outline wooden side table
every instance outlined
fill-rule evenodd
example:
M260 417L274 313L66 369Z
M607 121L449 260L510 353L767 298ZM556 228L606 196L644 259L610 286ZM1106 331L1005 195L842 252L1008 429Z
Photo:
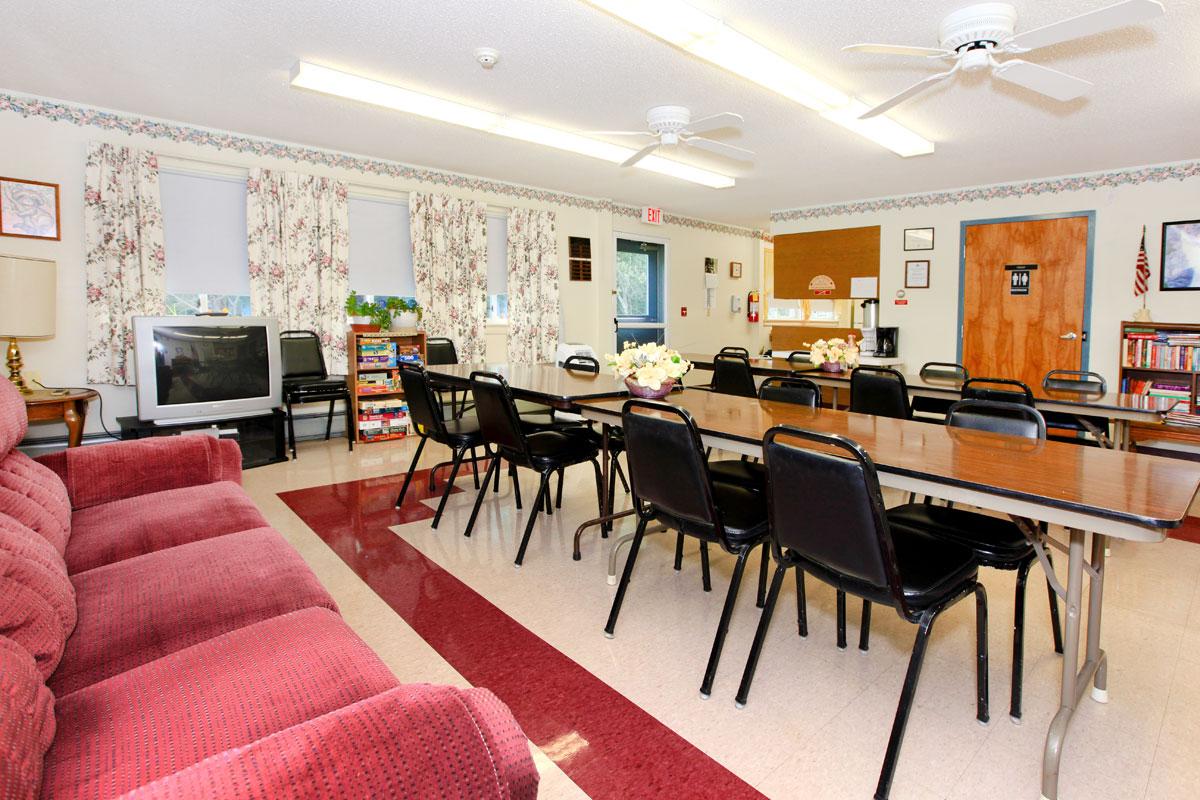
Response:
M81 443L88 404L99 395L94 389L72 389L58 395L50 390L37 390L23 396L26 404L28 421L33 422L60 421L65 423L68 429L68 447L78 447Z

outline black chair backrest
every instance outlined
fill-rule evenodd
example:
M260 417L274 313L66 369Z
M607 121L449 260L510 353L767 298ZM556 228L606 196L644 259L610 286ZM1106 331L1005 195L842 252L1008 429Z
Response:
M719 353L714 357L713 368L712 390L718 393L748 397L756 397L756 388L747 355L728 353Z
M810 379L779 376L773 376L764 380L759 389L759 398L765 400L791 403L816 408L821 404L820 387Z
M632 491L635 498L669 514L701 524L713 526L718 536L724 536L721 520L713 499L711 479L700 436L690 415L686 410L667 404L638 399L625 401L622 411L622 426Z
M399 375L410 419L422 428L425 435L432 435L436 440L446 431L440 404L437 399L430 380L423 367L417 364L401 363L399 370Z
M777 426L768 431L763 443L768 475L767 489L770 529L777 558L782 561L784 550L831 574L843 586L869 590L868 594L890 596L897 608L904 609L900 579L885 508L873 462L859 444L845 437L805 431L792 426ZM823 500L815 503L808 492L798 491L798 487L819 487Z
M853 412L893 418L909 419L912 415L907 389L907 385L903 375L896 370L884 367L860 366L851 373L851 393L849 410Z
M810 359L811 351L805 350L794 350L787 356L787 360L791 363L811 363Z
M1002 402L1019 403L1033 407L1034 402L1033 395L1028 385L1018 380L1010 379L980 377L982 378L970 378L963 382L961 390L961 399L965 400L970 399L989 400Z
M426 340L426 363L430 365L449 365L458 363L458 358L455 346L451 339L443 337L433 337Z
M965 381L970 378L969 372L963 365L953 362L926 362L920 369L919 374L921 378L932 378Z
M947 426L977 430L1041 440L1045 440L1047 435L1046 423L1041 413L1031 406L1019 403L969 399L955 402L947 412L946 421Z
M594 357L582 355L571 355L563 362L563 368L569 370L575 370L589 372L593 374L599 374L600 368L599 361Z
M1106 380L1099 374L1094 372L1073 370L1052 370L1043 378L1042 387L1047 390L1064 391L1092 394L1105 394L1107 390Z
M280 333L282 380L291 381L306 379L317 381L325 380L328 376L319 338L315 332L304 330L289 330Z
M483 371L473 371L470 376L470 385L475 405L475 413L485 440L489 443L519 455L528 461L529 455L518 412L514 404L511 391L505 379L499 374Z
M749 351L747 348L738 346L725 346L720 349L719 353L727 353L749 357Z

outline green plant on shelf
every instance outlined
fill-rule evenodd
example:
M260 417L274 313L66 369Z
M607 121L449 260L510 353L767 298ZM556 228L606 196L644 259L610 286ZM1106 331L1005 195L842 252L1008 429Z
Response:
M394 316L403 313L415 313L418 323L423 319L423 309L415 299L411 301L402 297L389 297L385 302L369 302L351 289L345 304L346 314L351 318L369 318L372 324L378 325L380 329L385 331L391 328Z

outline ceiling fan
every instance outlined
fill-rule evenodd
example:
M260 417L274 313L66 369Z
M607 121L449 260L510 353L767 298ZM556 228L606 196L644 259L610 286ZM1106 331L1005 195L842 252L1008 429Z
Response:
M1019 55L1048 46L1149 20L1165 13L1160 0L1126 0L1110 6L1017 34L1015 28L1017 13L1013 5L998 2L982 3L963 8L945 17L939 27L939 48L866 43L850 45L842 49L848 51L922 57L934 60L953 60L949 70L928 77L861 114L860 120L877 116L935 84L953 77L957 73L990 70L993 77L1018 85L1060 101L1068 101L1083 95L1093 83L1019 58L997 60L997 56Z
M622 168L632 166L661 146L687 146L698 147L724 155L754 155L753 151L696 134L729 124L739 124L745 120L741 115L733 112L722 112L692 120L690 109L680 106L655 106L646 113L647 131L587 131L591 134L625 136L645 136L657 140L642 148L621 164Z

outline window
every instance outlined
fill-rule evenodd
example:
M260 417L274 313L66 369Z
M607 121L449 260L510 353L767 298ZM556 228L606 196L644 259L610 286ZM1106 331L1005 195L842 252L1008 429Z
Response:
M616 250L615 287L615 313L617 320L617 346L621 347L626 341L635 341L639 344L650 342L665 343L665 325L663 307L666 248L665 244L618 238Z
M487 214L487 293L488 297L487 322L493 324L508 324L507 273L507 216L503 214Z
M160 171L160 191L163 219L166 266L167 313L184 315L220 311L236 315L250 315L245 182L243 178L181 172L164 169Z
M390 296L411 297L415 296L415 285L408 204L399 200L351 196L348 202L349 230L350 237L349 264L350 287L361 295L385 299Z
M768 295L766 305L766 321L778 323L799 323L826 324L842 327L848 326L850 322L852 305L855 301L844 299L814 299L810 300L790 299L777 299Z

